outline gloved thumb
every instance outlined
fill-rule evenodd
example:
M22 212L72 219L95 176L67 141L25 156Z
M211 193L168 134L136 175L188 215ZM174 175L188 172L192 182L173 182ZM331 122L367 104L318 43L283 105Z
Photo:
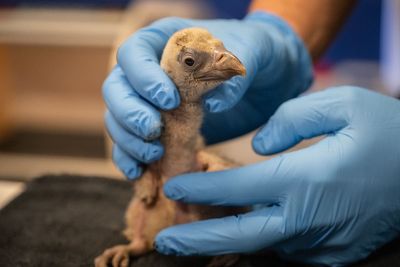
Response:
M347 126L349 119L349 115L343 104L343 94L339 91L346 90L346 86L341 90L326 90L326 92L320 92L308 95L295 99L289 101L280 106L274 115L270 119L266 125L257 133L253 139L252 144L253 148L257 153L265 155L277 153L285 150L295 145L304 139L310 138L325 134L333 133Z
M220 85L205 96L204 104L206 109L210 112L214 113L221 112L227 110L231 108L238 103L243 96L247 89L249 85L248 78L240 76L236 76Z

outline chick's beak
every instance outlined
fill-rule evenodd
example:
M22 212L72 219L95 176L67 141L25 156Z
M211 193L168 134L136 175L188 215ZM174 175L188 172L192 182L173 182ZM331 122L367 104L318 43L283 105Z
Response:
M234 76L238 75L245 76L246 72L246 70L244 66L237 57L227 50L225 49L220 49L222 50L217 50L215 53L215 69L216 71L221 73L224 77L222 78L228 79Z
M229 79L234 76L238 75L245 76L246 74L246 70L244 66L237 57L223 47L222 47L215 50L212 58L213 62L204 69L198 73L196 78L200 80L207 81L224 81Z

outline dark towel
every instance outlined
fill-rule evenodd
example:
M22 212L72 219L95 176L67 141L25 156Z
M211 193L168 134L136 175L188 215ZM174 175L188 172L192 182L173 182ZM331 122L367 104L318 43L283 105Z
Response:
M124 227L124 212L132 193L130 183L102 178L81 177L64 175L62 176L46 176L35 180L27 185L27 190L13 201L0 212L0 267L7 267L27 266L32 267L54 266L61 267L93 266L93 259L105 249L114 245L127 243L121 233ZM194 258L170 257L160 255L155 252L131 261L131 267L154 267L158 266L167 267L200 267L204 266L209 262L209 258L198 257ZM382 249L367 261L359 264L358 266L400 266L400 241L395 241ZM295 265L283 262L272 255L266 256L244 256L234 267L256 267L267 266L278 267Z

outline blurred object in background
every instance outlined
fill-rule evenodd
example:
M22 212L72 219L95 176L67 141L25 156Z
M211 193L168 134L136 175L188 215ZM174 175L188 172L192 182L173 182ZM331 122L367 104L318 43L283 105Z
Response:
M200 5L198 1L135 1L128 6L121 1L113 5L122 9L106 8L111 1L1 1L0 6L9 5L0 9L0 68L6 69L0 73L6 77L1 77L0 98L0 114L3 114L3 101L9 105L9 118L13 124L13 134L7 141L0 145L0 177L7 178L27 179L45 172L56 173L63 172L120 177L120 173L114 168L106 151L105 133L103 123L104 106L101 94L101 86L110 68L110 58L121 40L122 35L129 34L157 19L167 16L176 16L197 18L208 17L212 14ZM13 99L5 95L6 91L15 95ZM97 3L96 8L90 8L89 2ZM10 79L10 84L5 85L4 79ZM6 125L4 119L0 119L0 125ZM70 2L72 6L65 7Z
M316 65L316 79L312 91L320 90L331 86L349 84L364 87L383 92L384 90L379 74L380 31L381 11L381 1L371 0L357 1L357 4L336 38L324 55Z
M51 8L57 7L80 8L125 8L131 0L3 0L0 2L0 6L17 7L53 7Z
M30 8L0 9L0 42L2 47L7 50L7 62L3 66L8 72L7 79L12 81L7 85L2 84L8 92L12 93L14 98L7 97L5 101L9 104L10 117L12 121L14 134L9 141L1 147L1 151L8 153L58 155L96 157L104 157L105 153L103 137L102 116L104 108L101 95L101 88L102 82L108 71L107 63L113 42L117 35L122 12L113 10L85 10Z
M346 61L379 61L380 37L381 7L383 1L371 0L359 0L351 14L347 20L344 26L322 59L329 64L334 64Z
M313 90L318 90L330 86L345 84L349 84L368 88L386 94L399 97L400 93L400 12L400 0L387 0L383 1L369 0L358 1L358 2L353 12L337 37L324 56L317 65L316 70L316 82L313 87Z
M124 9L135 2L134 0L2 0L0 3L0 7L38 7L40 8L47 7L56 8L54 7L73 8L77 8L100 9L109 8ZM244 17L247 13L247 10L251 0L186 0L181 3L193 2L197 1L196 5L208 6L208 8L213 12L205 15L205 17L228 18L235 18L239 19ZM175 0L164 0L164 2L172 2ZM141 0L136 0L137 2Z
M381 36L382 40L381 53L382 60L381 69L381 73L383 81L389 92L392 96L400 97L400 0L384 0L383 3L382 31Z
M203 0L203 2L207 4L212 11L213 9L213 17L218 18L223 18L230 19L234 18L239 19L243 18L247 13L248 8L251 2L251 0Z
M87 174L110 175L118 173L105 163L105 151L102 115L104 108L101 95L102 82L108 71L108 60L113 42L117 35L123 11L115 10L85 10L42 8L27 8L0 8L0 46L6 48L8 61L3 67L8 73L6 78L11 80L8 85L0 83L14 98L7 97L3 99L9 106L9 118L12 123L12 135L0 145L0 177L7 178L26 179L47 172L86 172Z

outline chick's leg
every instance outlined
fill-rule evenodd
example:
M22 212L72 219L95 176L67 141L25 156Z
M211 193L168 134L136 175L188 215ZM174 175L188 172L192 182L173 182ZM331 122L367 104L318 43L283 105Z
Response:
M129 260L130 256L140 255L146 252L145 245L139 240L135 240L139 242L132 242L127 245L118 245L108 249L104 251L102 255L98 256L95 260L95 267L108 267L110 262L113 267L129 267Z
M149 206L153 204L156 200L158 195L158 191L160 186L160 179L159 175L154 169L150 168L148 168L144 173L135 183L135 197L140 199L142 201L147 205Z
M154 216L154 210L158 197L160 185L159 186L160 180L158 175L150 170L147 170L140 179L135 182L135 194L128 207L125 215L127 225L124 234L131 242L126 245L118 245L108 249L95 259L95 267L107 267L110 262L113 267L128 267L130 256L139 256L152 250L153 237L149 235L149 224L145 222L150 220L154 220L154 218L148 218Z
M148 252L152 249L151 243L144 234L145 228L146 227L145 222L147 218L148 206L143 200L135 196L134 196L129 205L126 214L127 227L124 232L125 235L131 242L125 245L118 245L105 250L102 254L95 259L95 267L107 267L109 263L114 267L128 267L130 256L139 256Z

